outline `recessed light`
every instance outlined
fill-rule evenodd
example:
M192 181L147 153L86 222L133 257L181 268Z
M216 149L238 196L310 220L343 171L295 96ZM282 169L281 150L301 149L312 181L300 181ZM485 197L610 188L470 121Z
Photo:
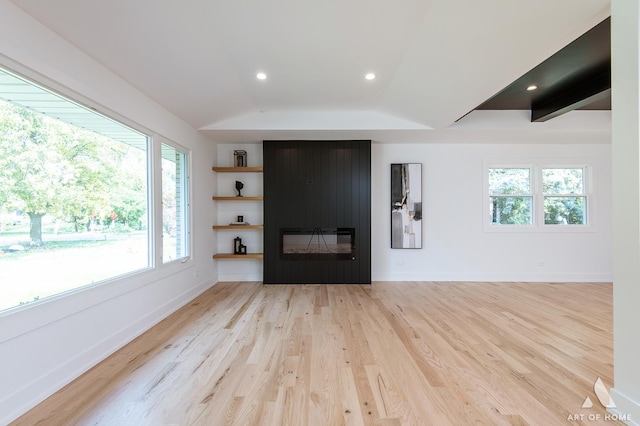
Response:
M526 88L527 91L533 91L537 89L539 87L535 85L531 85Z
M368 73L365 75L365 79L368 80L374 80L376 77L377 76L373 73Z
M257 79L261 80L265 80L267 77L267 75L263 72L258 72L256 76Z

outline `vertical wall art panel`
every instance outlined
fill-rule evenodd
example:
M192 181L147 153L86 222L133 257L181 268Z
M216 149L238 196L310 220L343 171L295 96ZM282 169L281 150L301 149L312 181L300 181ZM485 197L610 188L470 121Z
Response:
M391 164L391 248L422 248L422 165L418 163L404 163L400 164Z

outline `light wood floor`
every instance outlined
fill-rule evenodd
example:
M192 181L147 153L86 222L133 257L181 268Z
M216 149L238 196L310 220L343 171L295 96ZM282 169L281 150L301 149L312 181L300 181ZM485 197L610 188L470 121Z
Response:
M599 376L609 389L612 384L612 284L530 283L378 282L371 285L302 285L264 286L258 283L220 283L17 420L15 425L209 425L226 424L249 425L396 425L413 424L436 425L566 424L570 415L585 414L584 424L599 424L587 420L590 414L605 416L592 387ZM593 408L580 408L587 395L593 402Z

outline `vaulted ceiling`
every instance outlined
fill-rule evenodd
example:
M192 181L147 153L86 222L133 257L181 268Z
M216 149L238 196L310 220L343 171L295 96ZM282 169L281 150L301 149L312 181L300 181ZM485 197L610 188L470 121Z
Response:
M509 0L478 1L474 0L327 0L314 2L297 0L121 0L99 1L73 0L11 0L17 6L189 124L220 141L239 141L286 135L296 137L333 135L402 140L463 125L454 123L609 16L610 0L540 0L524 2ZM374 81L363 78L369 71L376 74ZM266 80L257 80L257 72L266 72Z

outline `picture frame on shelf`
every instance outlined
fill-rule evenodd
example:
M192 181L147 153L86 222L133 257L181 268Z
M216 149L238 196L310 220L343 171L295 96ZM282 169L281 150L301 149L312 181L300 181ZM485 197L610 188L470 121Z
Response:
M247 167L248 163L247 162L247 151L243 150L234 150L234 166L237 167Z

